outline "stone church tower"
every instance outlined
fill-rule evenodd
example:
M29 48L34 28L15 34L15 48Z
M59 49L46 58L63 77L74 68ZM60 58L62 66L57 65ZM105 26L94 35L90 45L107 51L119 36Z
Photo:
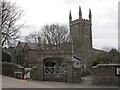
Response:
M88 14L89 19L84 19L82 18L82 14L81 7L79 7L79 18L75 20L72 20L72 15L70 10L69 17L69 21L70 33L72 37L73 43L73 49L74 55L77 55L81 60L84 68L88 68L88 69L92 66L93 58L93 49L94 51L92 44L92 18L91 9L89 9L89 16Z
M72 36L73 41L73 45L74 49L91 49L92 47L92 19L91 10L89 10L89 20L84 19L82 18L82 14L81 7L79 7L79 18L75 20L72 21L72 19L71 10L69 16L69 21L70 33Z

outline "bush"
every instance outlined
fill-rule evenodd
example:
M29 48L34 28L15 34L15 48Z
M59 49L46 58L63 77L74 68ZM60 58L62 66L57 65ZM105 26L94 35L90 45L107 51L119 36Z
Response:
M82 71L81 73L81 77L83 77L91 75L92 74L88 71Z
M106 63L106 60L103 58L97 58L92 64L92 66L96 66L98 64L102 64Z
M102 54L101 54L96 58L92 64L92 66L96 66L98 64L103 64L116 63L118 62L118 55L120 55L120 53L116 50L118 49L113 49L115 48L112 49L108 52L106 52Z
M2 51L2 62L11 62L11 55L8 53L4 51Z

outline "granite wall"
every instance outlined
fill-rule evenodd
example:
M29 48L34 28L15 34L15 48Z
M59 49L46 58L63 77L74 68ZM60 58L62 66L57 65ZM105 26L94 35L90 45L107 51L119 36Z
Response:
M96 66L92 67L92 82L93 84L104 85L118 85L119 84L120 86L120 76L116 74L118 73L117 72L116 68L120 67L120 64L99 64Z
M24 68L19 65L11 63L2 63L2 75L13 77L15 77L15 72L22 72L23 75L24 71ZM20 74L18 78L21 78L21 76Z

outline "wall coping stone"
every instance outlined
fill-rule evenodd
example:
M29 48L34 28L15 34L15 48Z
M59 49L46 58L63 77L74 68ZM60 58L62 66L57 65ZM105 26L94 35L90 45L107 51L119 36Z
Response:
M93 66L92 68L94 69L100 67L107 67L110 66L108 67L116 66L120 66L120 64L97 64L97 66Z

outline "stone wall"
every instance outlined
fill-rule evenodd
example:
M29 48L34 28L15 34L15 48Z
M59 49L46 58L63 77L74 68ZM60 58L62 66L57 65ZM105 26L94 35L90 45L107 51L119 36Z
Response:
M73 68L73 81L71 82L80 83L81 79L81 69L79 68Z
M24 68L19 65L11 63L2 63L2 75L13 77L14 77L15 73L16 72L20 72L24 73ZM20 76L19 78L21 78Z
M119 81L120 83L120 78L119 80L120 76L117 76L116 73L116 68L119 67L120 67L120 64L98 64L98 65L93 67L92 70L92 82L93 84L104 85L116 85L120 84Z

